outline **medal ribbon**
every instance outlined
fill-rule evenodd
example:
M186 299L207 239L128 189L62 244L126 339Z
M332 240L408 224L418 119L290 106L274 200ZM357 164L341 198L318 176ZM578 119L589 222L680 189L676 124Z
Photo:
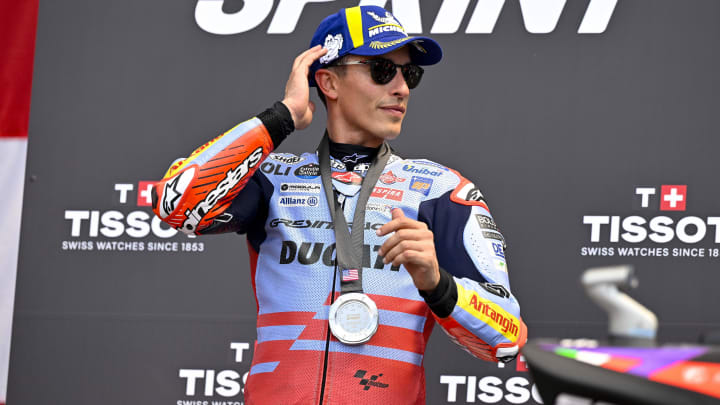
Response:
M329 139L326 131L318 148L318 156L322 181L334 225L334 229L336 240L336 259L337 267L341 272L341 294L352 292L363 293L362 282L362 256L363 250L366 206L371 193L391 155L390 147L384 141L370 166L362 183L354 213L352 231L350 232L343 210L334 195L332 182L329 149Z

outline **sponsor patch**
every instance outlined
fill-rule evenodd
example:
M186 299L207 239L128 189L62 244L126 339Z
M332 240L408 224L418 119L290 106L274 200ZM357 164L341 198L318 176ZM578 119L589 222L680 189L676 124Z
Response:
M349 184L358 185L362 183L363 177L358 174L354 172L332 172L332 178L341 182L345 184Z
M417 176L413 176L410 184L409 189L413 191L419 192L426 196L429 194L433 181L432 179Z
M361 173L359 174L365 175L370 166L370 163L357 163L353 169L354 172Z
M372 11L368 11L367 14L375 20L383 24L390 24L400 26L399 22L387 11L385 17L381 17Z
M475 214L476 220L477 220L480 227L480 228L484 229L488 229L494 231L499 232L498 228L496 224L492 218L488 216L480 214Z
M260 165L260 170L264 173L276 176L285 176L289 175L291 168L290 166L285 166L271 162L267 160Z
M280 187L280 193L320 193L321 188L321 184L311 183L282 183Z
M402 168L403 171L411 172L412 173L422 175L437 176L441 176L443 173L440 171L431 170L425 167L418 166L412 165L404 165Z
M520 327L520 321L513 315L506 311L499 305L488 299L484 298L473 291L465 288L458 283L458 300L457 305L461 307L476 318L482 321L500 333L511 341L515 341L519 337Z
M333 222L331 221L316 220L314 221L302 219L298 220L287 219L281 218L275 218L269 221L269 226L272 228L276 228L281 225L292 228L310 228L329 229L333 229Z
M500 259L505 260L505 256L503 247L502 243L498 242L491 241L487 244L491 249L495 257L499 258Z
M337 159L331 158L331 168L336 170L343 171L347 170L346 165Z
M372 211L384 213L390 215L393 207L389 205L385 204L372 203L368 202L366 206L366 211Z
M319 165L314 163L309 163L311 164L304 165L297 168L294 172L295 176L299 178L306 179L310 179L318 177L320 174L320 170Z
M389 185L393 184L397 182L403 182L407 179L395 176L393 172L391 171L387 171L389 172L384 173L379 177L379 181L383 183L384 184Z
M318 60L322 64L326 64L338 58L339 51L342 47L343 42L343 38L342 34L335 34L337 35L328 34L325 39L323 47L329 51L323 56Z
M502 234L498 232L488 231L484 231L483 229L482 234L485 239L492 239L497 240L501 242L503 246L503 249L507 249L506 241L505 240Z
M371 193L371 197L382 198L397 201L401 201L403 196L403 191L390 188L380 187L375 187Z
M285 197L280 197L278 201L278 205L284 207L293 207L302 206L313 207L317 206L319 201L317 196L287 196Z
M305 158L289 154L285 155L276 154L272 154L268 156L270 159L281 162L286 164L291 165L301 162L305 160Z

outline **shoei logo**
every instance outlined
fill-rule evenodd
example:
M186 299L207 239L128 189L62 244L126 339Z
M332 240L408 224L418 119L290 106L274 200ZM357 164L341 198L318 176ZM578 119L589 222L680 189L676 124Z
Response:
M223 11L224 0L197 0L194 19L200 28L210 33L220 35L231 35L244 33L255 29L270 16L275 2L271 0L245 0L241 9L228 13ZM554 31L568 0L519 0L523 22L526 30L533 34L546 34ZM295 31L307 3L333 3L333 0L279 0L267 31L268 34L289 34ZM476 1L468 22L464 29L464 34L492 34L505 4L504 0ZM459 31L472 3L467 1L443 0L429 32L433 34L453 34ZM590 0L578 27L577 34L598 34L605 32L618 0ZM420 0L391 0L392 12L404 25L406 32L410 34L421 34L427 30L422 28ZM370 3L383 7L387 5L387 1L374 1L360 0L359 5ZM338 6L334 4L327 4L327 14L337 10ZM511 13L506 12L503 18L515 18Z
M585 215L582 220L589 234L589 241L593 245L581 247L581 256L663 256L709 258L720 257L720 250L717 246L720 242L720 216L704 216L687 214L686 210L692 207L692 201L689 197L687 185L661 185L660 187L648 186L635 186L633 196L633 207L638 215ZM684 244L684 247L665 247L669 245ZM631 244L643 244L637 248Z

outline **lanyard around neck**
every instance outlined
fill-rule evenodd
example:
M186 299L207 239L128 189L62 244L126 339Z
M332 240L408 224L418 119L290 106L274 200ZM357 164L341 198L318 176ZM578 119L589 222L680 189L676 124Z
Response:
M364 226L367 201L391 154L389 146L384 142L370 166L362 183L354 213L352 231L349 231L342 207L337 201L334 195L331 177L331 171L329 151L329 139L326 131L318 148L318 156L322 181L334 225L334 229L336 240L336 249L337 266L341 271L341 293L356 292L362 292L362 256L364 241Z

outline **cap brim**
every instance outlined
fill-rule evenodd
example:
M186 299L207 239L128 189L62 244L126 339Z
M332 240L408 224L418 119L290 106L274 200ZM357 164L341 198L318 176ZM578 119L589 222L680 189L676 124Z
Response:
M438 63L442 58L442 51L438 43L431 38L419 36L410 36L397 39L388 42L372 41L350 51L350 54L369 56L374 56L386 54L407 45L410 52L411 61L419 65L432 65Z

